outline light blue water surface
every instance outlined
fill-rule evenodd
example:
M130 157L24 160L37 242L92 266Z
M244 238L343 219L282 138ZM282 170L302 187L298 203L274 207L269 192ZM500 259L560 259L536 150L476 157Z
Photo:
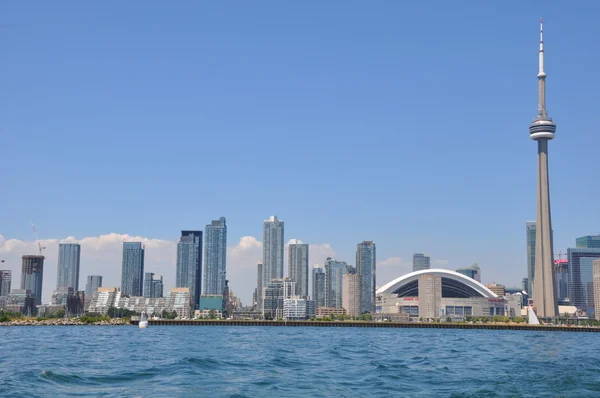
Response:
M600 397L600 334L586 333L435 329L394 329L287 327L216 327L154 326L144 331L134 326L73 327L0 327L0 397L45 396L183 397L194 396L217 397L362 397L367 396L416 397Z

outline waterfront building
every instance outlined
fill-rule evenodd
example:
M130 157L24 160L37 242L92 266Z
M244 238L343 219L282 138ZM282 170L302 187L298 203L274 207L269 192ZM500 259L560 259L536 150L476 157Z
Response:
M593 285L593 261L600 258L600 248L569 248L567 251L569 274L569 297L571 304L575 306L580 311L586 312L588 317L593 318L595 315L594 292Z
M29 290L31 295L34 297L34 305L41 305L44 261L45 257L42 255L22 255L22 263L21 284L20 286L21 290Z
M376 274L376 244L372 241L364 241L358 244L357 243L356 260L356 272L360 275L361 291L361 300L360 313L374 313L375 311ZM352 315L350 310L347 309L349 314Z
M489 284L487 286L488 290L489 289L498 296L504 296L506 292L505 287L505 285L493 283Z
M0 297L4 297L9 295L11 290L12 275L12 271L10 270L0 270Z
M121 294L129 296L142 296L143 290L144 262L144 255L145 249L141 242L123 242L122 269Z
M264 290L265 291L263 301L263 319L278 319L283 317L283 306L284 300L293 296L295 291L295 282L288 278L283 279L273 279L267 284Z
M180 318L191 318L193 304L191 301L191 297L190 288L173 288L167 298L167 311L176 312Z
M120 289L113 287L99 287L97 291L94 293L90 303L89 312L106 315L109 308L113 307L119 310L126 309L138 313L145 312L150 315L161 316L166 313L170 313L175 312L179 318L190 318L191 314L191 298L189 288L173 288L167 297L149 298L138 296L128 296L122 295Z
M218 219L220 220L212 220L210 224L205 227L204 267L203 278L203 285L202 294L207 295L223 295L225 290L226 272L227 231L226 220L225 216Z
M93 295L99 287L102 287L102 276L98 275L87 275L87 280L85 294L85 300L84 307L87 311Z
M278 216L271 216L269 219L264 221L263 230L263 285L274 279L283 279L284 252L284 222L276 217Z
M343 308L342 297L342 278L345 273L347 273L348 265L345 261L337 261L328 256L325 263L325 302L327 307L336 308Z
M595 319L600 321L600 259L593 260L593 277L594 299L595 315Z
M154 273L145 273L143 297L148 298L158 298L163 296L163 277L159 275L155 275Z
M342 288L342 305L346 312L350 316L360 316L363 312L362 310L364 303L362 299L363 289L364 285L362 283L362 275L355 273L348 273L343 275Z
M553 270L554 265L549 185L548 162L548 142L555 137L556 125L548 115L546 108L546 75L544 71L544 58L543 25L540 21L540 39L538 85L538 113L534 120L529 127L530 138L536 141L538 149L537 200L535 268L533 278L533 302L538 317L545 318L556 317L558 313Z
M88 308L88 312L97 314L106 315L109 308L114 307L116 308L121 296L121 292L119 288L113 287L103 287L99 286L93 294L90 300L90 304Z
M308 273L309 251L309 244L293 243L288 246L288 274L289 278L296 282L296 291L294 295L305 298L308 296Z
M557 299L559 303L566 302L564 301L569 300L568 285L569 287L568 279L569 281L569 265L567 259L559 259L554 261L554 268L553 268Z
M323 268L317 265L313 265L312 286L312 298L315 302L317 307L326 307L326 294L325 273Z
M346 310L342 307L338 308L324 307L317 307L316 312L316 318L319 318L336 317L340 315L346 315Z
M582 237L576 238L576 248L599 248L600 250L600 234L596 235L590 235Z
M426 255L423 253L415 253L413 256L413 272L426 269L430 269L430 257Z
M61 287L56 289L53 293L51 297L51 305L59 305L66 306L69 297L74 295L74 291L73 288L69 287Z
M176 283L176 288L188 288L190 294L192 306L194 310L198 308L201 293L202 259L202 231L197 231L185 230L181 232L181 236L177 246Z
M75 291L79 290L80 253L81 252L81 248L79 244L61 243L59 247L57 270L57 283L56 288L71 287Z
M201 295L199 308L200 312L213 310L216 311L223 312L225 308L223 304L224 304L223 295Z
M536 239L536 221L527 221L526 224L526 234L527 256L527 272L528 286L526 291L530 297L532 297L533 291L533 286L535 270Z
M287 298L283 300L283 319L287 321L296 320L305 320L311 318L315 316L315 307L314 300L304 298L297 296L292 296L294 297Z
M481 282L481 271L479 266L475 263L470 267L457 269L456 272L460 273L472 278L479 282Z
M419 277L418 281L419 315L424 319L433 319L440 318L440 309L442 293L442 277L430 274L424 274Z
M257 264L257 285L256 289L255 298L256 308L262 311L263 303L264 292L263 287L263 264Z
M18 312L27 315L32 316L36 314L36 302L37 298L34 294L30 289L13 289L10 294L6 298L5 310L12 312Z

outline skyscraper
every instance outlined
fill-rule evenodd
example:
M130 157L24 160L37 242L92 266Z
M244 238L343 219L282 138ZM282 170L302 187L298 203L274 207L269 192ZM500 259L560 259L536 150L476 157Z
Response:
M57 269L58 269L56 290L62 287L72 287L74 292L79 290L80 252L81 248L79 244L59 244L59 251Z
M343 275L342 282L342 305L345 310L347 315L352 316L358 316L363 313L364 303L362 296L364 292L364 285L361 280L363 279L359 273L348 273Z
M125 296L142 296L143 291L144 259L145 249L141 242L124 242L123 245L122 270L122 275L121 294Z
M182 231L180 239L177 248L176 283L176 288L188 288L191 299L193 310L197 309L199 305L201 292L202 258L202 231Z
M0 296L7 296L10 294L12 277L12 271L10 270L0 270Z
M319 265L314 265L312 272L312 299L314 300L317 307L326 307L327 305L325 299L326 294L325 293L326 288L325 281L325 273L323 269Z
M594 299L595 315L595 319L600 321L600 259L598 259L593 261L593 277Z
M576 239L576 247L579 248L600 248L600 234L596 235L590 235L582 237Z
M526 290L529 296L532 297L535 268L536 241L536 222L528 221L526 224L526 231L527 253L527 272L528 286Z
M568 293L571 303L579 309L585 311L591 319L595 316L594 290L593 285L593 261L600 259L600 248L567 248L569 275L568 281L569 285ZM534 287L534 295L535 293L535 285Z
M86 309L88 308L94 293L98 290L99 287L102 287L102 276L98 275L87 275L87 280L85 294L85 303L84 308Z
M288 246L288 263L289 271L288 269L289 278L296 282L295 287L295 295L304 298L308 297L308 273L309 251L309 244L295 243Z
M284 249L284 222L276 217L278 216L271 216L269 219L264 221L263 237L263 286L273 279L283 279Z
M565 300L569 298L568 291L568 287L569 265L567 259L559 259L554 261L554 266L553 270L554 274L554 280L556 287L557 300L560 302Z
M481 282L481 271L479 266L475 263L470 267L457 269L456 272L460 273L480 282Z
M430 257L425 255L424 253L415 253L413 256L413 271L417 271L426 269L430 269Z
M256 298L256 302L257 308L261 311L262 311L263 305L263 299L264 295L263 286L263 264L257 264L257 279Z
M334 308L343 308L342 299L342 279L344 274L347 273L348 267L347 263L343 261L337 261L328 256L325 265L325 302L327 307Z
M361 313L375 313L376 271L376 244L372 241L364 241L358 244L357 243L356 260L356 268L357 272L360 276L361 290L361 296L362 304L360 309Z
M538 90L539 103L537 116L529 127L530 138L537 141L538 149L537 203L535 269L533 279L533 301L538 317L548 318L558 316L558 311L555 290L553 267L554 263L553 250L550 201L548 167L548 142L555 137L556 125L547 114L546 105L544 58L543 25L540 20L540 40L539 57Z
M163 277L159 275L155 275L154 273L145 273L144 282L144 288L143 297L148 298L159 298L163 296Z
M227 228L225 216L218 220L213 220L205 229L204 265L203 280L203 295L224 295L226 273Z
M31 294L34 298L34 305L41 305L43 277L44 255L22 255L21 289L30 290Z

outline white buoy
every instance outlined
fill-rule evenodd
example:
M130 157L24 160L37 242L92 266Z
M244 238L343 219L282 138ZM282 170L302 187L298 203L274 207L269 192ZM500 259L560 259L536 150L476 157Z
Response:
M146 313L144 312L142 312L140 318L139 324L139 328L143 329L148 328L148 318Z

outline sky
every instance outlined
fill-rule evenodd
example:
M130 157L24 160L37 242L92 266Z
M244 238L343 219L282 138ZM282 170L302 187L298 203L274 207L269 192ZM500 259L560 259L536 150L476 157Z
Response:
M574 246L576 237L600 233L598 162L600 148L597 70L600 3L594 1L467 2L329 1L284 2L110 1L99 3L67 1L3 2L0 7L0 254L5 269L13 269L13 289L20 284L20 256L37 252L29 220L33 220L45 246L44 301L48 300L56 283L57 243L63 241L82 243L80 290L89 274L103 274L105 286L120 286L122 241L142 240L146 245L147 270L164 276L167 290L175 285L176 242L182 229L199 229L222 216L228 217L228 275L232 289L248 305L256 283L256 265L261 259L262 222L273 214L285 221L285 238L310 243L310 264L323 264L327 255L354 264L356 244L367 239L376 241L378 285L410 271L414 252L430 253L433 266L453 269L479 263L484 283L519 285L526 272L525 221L535 220L536 146L527 130L537 111L537 66L540 16L544 17L548 112L558 125L549 155L555 254Z

